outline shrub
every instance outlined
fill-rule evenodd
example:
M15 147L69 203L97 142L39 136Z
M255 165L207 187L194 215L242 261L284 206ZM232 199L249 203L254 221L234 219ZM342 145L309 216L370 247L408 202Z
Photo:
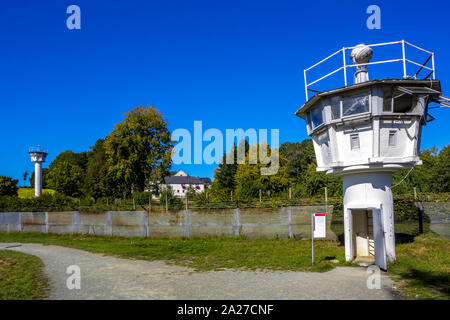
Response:
M59 193L51 194L45 194L39 197L35 198L20 198L16 196L0 196L0 211L54 211L73 210L78 207L78 203L76 203L74 199L63 195Z
M4 176L0 176L0 196L17 196L18 192L18 188L17 186L18 180L13 179L10 177Z
M172 209L181 209L183 208L183 204L181 199L175 196L173 190L170 188L166 189L165 189L160 192L160 205L164 205L165 207L166 201L166 193L167 195L167 199L169 208Z
M135 202L136 205L141 206L148 206L150 194L150 192L134 192L133 195Z

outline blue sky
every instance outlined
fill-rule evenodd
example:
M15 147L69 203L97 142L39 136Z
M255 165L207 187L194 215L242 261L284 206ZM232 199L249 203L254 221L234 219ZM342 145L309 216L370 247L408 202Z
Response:
M202 120L204 129L217 128L224 132L228 128L280 129L280 143L301 141L307 137L304 121L293 114L305 101L302 70L342 47L361 43L377 43L404 39L436 53L437 78L441 80L444 94L449 95L450 77L450 50L448 16L450 5L449 1L323 1L229 1L177 1L113 1L51 0L45 1L3 1L0 5L0 75L1 141L0 174L20 179L24 171L33 172L33 166L27 153L29 147L40 144L51 152L44 168L62 151L71 150L78 152L88 150L98 138L103 138L124 118L122 114L138 105L153 105L160 109L168 120L172 131L178 128L193 130L194 120ZM450 110L441 108L431 112L437 118L423 129L422 148L441 147L449 143L448 124L450 120ZM81 30L67 30L66 25L66 7L76 3L81 9ZM371 3L381 7L381 30L368 30L366 9ZM192 174L212 177L215 165L182 165L174 167Z

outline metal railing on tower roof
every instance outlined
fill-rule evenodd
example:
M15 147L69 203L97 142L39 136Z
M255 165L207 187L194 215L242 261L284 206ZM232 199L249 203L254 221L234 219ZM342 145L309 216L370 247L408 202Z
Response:
M308 68L304 70L304 78L306 101L310 100L309 99L308 91L319 92L321 91L316 90L309 87L328 77L342 70L344 74L343 80L346 87L348 85L347 72L346 74L347 68L390 63L398 62L402 62L403 66L403 78L408 79L408 78L417 79L418 74L424 69L431 71L422 79L426 79L432 76L432 79L435 79L435 72L434 53L419 47L404 40L398 41L365 45L369 47L389 46L401 44L401 58L390 59L359 64L346 64L346 52L355 48L357 46L348 47L344 47L325 58ZM309 83L307 80L307 72L340 53L342 53L342 66L315 80ZM427 60L422 64L407 58L405 52L406 45L410 46L416 49L426 53L429 55ZM408 63L419 67L415 74L408 76L406 67ZM431 60L431 67L428 65Z

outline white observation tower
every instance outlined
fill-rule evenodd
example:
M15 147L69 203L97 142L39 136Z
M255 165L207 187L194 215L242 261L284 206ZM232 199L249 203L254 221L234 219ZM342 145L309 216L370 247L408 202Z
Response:
M46 161L46 157L48 153L46 150L41 150L39 144L37 147L33 147L29 149L29 153L31 158L31 162L35 162L35 197L39 197L41 195L42 191L42 163Z
M361 44L354 47L345 47L304 71L305 81L306 102L295 114L306 120L307 134L312 137L317 163L317 170L343 178L345 255L347 261L355 260L377 264L382 270L387 270L387 263L395 261L395 242L392 185L392 172L410 168L422 164L419 155L422 126L435 119L428 114L428 104L433 101L448 106L450 99L442 96L440 81L435 79L434 53L403 41L368 45ZM308 84L306 77L308 71L336 55L344 63L338 69ZM369 80L368 66L379 67L389 63L403 65L403 77L377 79ZM342 70L344 74L344 86L326 91L313 90L310 86ZM403 58L371 62L372 55L376 56L377 46L397 46ZM425 53L428 58L422 65L406 58L405 52L406 45ZM356 70L353 84L347 84L347 69ZM412 65L417 72L413 75L407 76L407 66ZM347 64L347 54L350 53L353 64ZM308 91L312 91L316 94L309 99ZM426 72L422 79L418 77L421 71Z

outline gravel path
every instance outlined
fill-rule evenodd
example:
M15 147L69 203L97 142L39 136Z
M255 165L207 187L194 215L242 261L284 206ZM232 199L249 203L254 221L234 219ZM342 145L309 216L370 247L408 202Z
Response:
M281 271L260 272L246 271L225 271L195 272L186 267L169 265L162 261L146 261L116 258L58 246L47 246L36 244L23 244L9 249L37 256L45 263L44 271L50 280L51 290L49 299L197 299L235 299L239 300L268 299L393 299L392 282L386 275L382 274L381 289L367 289L366 282L369 275L364 268L340 267L325 273ZM78 265L81 271L81 289L68 289L66 283L67 277L66 270L69 265ZM0 249L14 245L10 243L0 243Z

